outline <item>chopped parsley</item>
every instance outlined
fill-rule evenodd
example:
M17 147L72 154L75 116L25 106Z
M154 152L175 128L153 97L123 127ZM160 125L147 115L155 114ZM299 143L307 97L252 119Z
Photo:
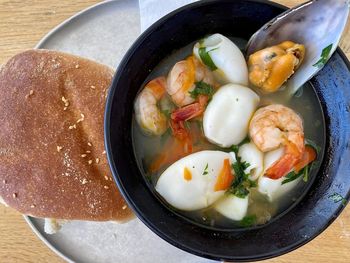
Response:
M249 180L250 187L253 188L254 188L258 186L257 181L255 181Z
M252 187L256 187L256 183L250 180L249 179L249 174L245 173L245 171L250 165L250 164L246 162L241 160L241 158L238 154L239 148L239 146L235 145L233 147L232 145L232 150L235 154L236 158L236 162L232 163L232 167L235 173L235 178L231 186L228 190L227 192L236 196L240 198L244 198L249 194L249 190L248 189Z
M184 121L184 125L187 130L191 130L191 125L189 121Z
M171 115L171 114L176 107L174 103L172 102L168 96L164 96L161 100L157 102L157 105L161 112L162 113L166 116L167 119L170 119Z
M337 193L335 193L331 195L327 198L331 199L334 203L342 202L343 205L346 205L347 200L344 197Z
M311 140L308 140L307 138L305 145L306 145L313 148L316 152L317 156L319 155L321 151L321 147L319 147L316 143Z
M208 173L208 162L205 167L202 175L207 175Z
M216 65L215 65L210 56L209 52L210 52L216 49L212 49L208 51L207 52L206 47L201 47L198 49L198 53L202 61L205 65L209 67L209 69L213 71L217 69Z
M256 215L247 215L249 216L245 216L239 223L240 226L244 227L248 227L256 225L257 219Z
M321 57L318 62L313 65L314 66L318 68L322 68L326 63L329 60L331 51L333 46L333 44L330 44L330 45L326 47L322 50Z
M308 182L309 178L310 171L312 170L317 163L316 159L315 161L311 162L297 173L294 171L292 171L285 176L285 180L282 181L282 185L293 181L302 176L304 182ZM312 148L316 151L316 155L318 156L320 154L321 148L314 143L314 142L310 140L306 140L306 145Z
M309 178L309 172L312 166L312 163L311 165L307 165L304 169L303 180L305 183L308 182Z
M214 88L210 85L202 81L198 81L200 82L195 82L195 88L194 90L189 92L192 98L197 99L198 96L201 95L207 95L210 100L214 93Z
M249 193L250 193L248 189L242 185L238 185L238 186L232 189L232 191L230 188L229 192L236 196L236 197L244 199Z
M239 147L245 144L250 143L250 138L248 137L246 137L243 141L238 144Z
M171 114L171 110L169 109L164 109L166 110L161 110L161 112L165 115L167 119L170 119Z
M304 181L307 182L308 180L309 169L310 165L307 165L297 173L294 171L289 172L284 178L286 178L282 181L282 185L293 181L297 179L302 176Z

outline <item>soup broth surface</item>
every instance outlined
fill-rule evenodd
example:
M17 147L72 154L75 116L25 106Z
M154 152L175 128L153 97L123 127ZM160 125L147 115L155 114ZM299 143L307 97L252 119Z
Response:
M202 210L187 212L172 209L191 220L204 225L220 228L238 228L250 226L249 221L249 216L254 216L255 220L253 225L258 225L266 223L289 208L305 194L306 190L316 177L323 158L325 143L325 124L322 109L316 94L312 86L308 82L289 100L287 93L283 88L279 91L270 95L267 95L251 87L260 97L261 100L258 108L264 106L271 104L282 104L292 109L302 117L304 128L305 138L316 144L320 150L321 149L313 166L310 172L308 182L300 181L297 186L292 191L272 202L269 201L266 196L258 192L256 188L252 188L250 194L248 211L244 221L233 221L223 216L210 207ZM152 162L166 151L170 150L168 147L173 139L170 128L166 133L159 137L145 135L140 128L134 117L132 125L132 132L134 152L141 171L149 182L153 192L157 193L154 188L160 175L168 167L155 171L152 170ZM192 54L192 49L195 43L194 42L174 52L160 62L145 81L144 84L153 79L160 76L166 76L176 62L184 59ZM204 135L197 138L194 142L194 148L197 150L211 150L230 151L226 148L222 148L209 142L208 142ZM187 122L188 128L203 134L201 122L196 120ZM246 40L235 38L230 38L242 51L246 44ZM167 206L169 205L164 201Z

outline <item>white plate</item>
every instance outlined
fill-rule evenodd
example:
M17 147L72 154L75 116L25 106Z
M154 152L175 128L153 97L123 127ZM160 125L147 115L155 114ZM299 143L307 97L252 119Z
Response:
M27 222L43 242L55 252L67 261L74 262L121 262L125 263L132 262L154 263L159 262L175 263L190 262L210 262L204 259L191 255L172 246L158 237L137 219L125 224L102 223L75 221L64 225L60 232L54 235L45 234L43 220L25 216ZM139 34L140 29L138 0L116 0L101 3L79 13L58 26L40 41L36 48L41 48L58 50L89 58L113 67L117 66L126 51Z

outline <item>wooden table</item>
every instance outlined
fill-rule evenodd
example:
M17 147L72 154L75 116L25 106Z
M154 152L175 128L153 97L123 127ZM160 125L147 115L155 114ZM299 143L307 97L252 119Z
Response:
M0 0L0 64L4 63L13 55L26 49L30 49L49 31L58 24L79 11L100 1L94 0L62 0L58 1L52 0ZM6 208L0 205L0 262L64 262L44 245L34 234L26 223L21 215L9 208ZM340 217L323 233L313 241L299 249L293 252L270 261L272 262L313 262L317 263L326 262L350 262L350 207L347 207ZM348 29L340 45L350 59L350 26ZM304 1L296 0L278 0L278 2L288 6L293 6Z

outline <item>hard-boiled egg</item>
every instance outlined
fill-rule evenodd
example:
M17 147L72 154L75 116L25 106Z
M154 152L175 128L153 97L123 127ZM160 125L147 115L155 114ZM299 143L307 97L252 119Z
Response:
M285 176L277 180L271 179L265 176L261 176L259 179L258 184L258 189L260 193L267 195L270 201L273 201L284 195L285 195L297 186L298 184L302 179L302 176L297 179L288 183L284 184L281 183L285 180ZM265 154L264 162L265 164L265 170L266 170L276 161L282 156L284 152L284 148L280 148L273 151L271 151Z
M226 195L216 203L214 205L214 209L221 214L226 217L230 219L238 221L243 219L245 216L247 212L248 208L249 195L243 198L240 198L231 194L230 195Z
M237 84L228 84L221 87L215 94L204 112L203 125L204 133L208 140L222 147L229 147L235 144L239 144L248 134L248 125L251 118L259 103L260 99L258 95L248 88Z
M218 175L222 169L225 158L230 160L231 165L235 160L234 154L218 151L201 151L182 158L173 164L163 172L158 181L155 188L158 193L171 205L177 209L189 211L196 210L208 207L224 195L225 191L216 191L214 190Z
M232 83L244 85L248 85L248 71L246 62L244 57L242 53L238 47L230 40L226 37L220 34L214 34L210 36L195 44L193 51L194 55L199 59L213 71L215 77L223 84Z
M256 146L256 145L252 142L242 145L239 149L238 155L241 157L242 161L249 163L249 167L245 170L245 172L250 174L249 179L254 181L259 178L259 177L262 173L264 168L264 155Z

